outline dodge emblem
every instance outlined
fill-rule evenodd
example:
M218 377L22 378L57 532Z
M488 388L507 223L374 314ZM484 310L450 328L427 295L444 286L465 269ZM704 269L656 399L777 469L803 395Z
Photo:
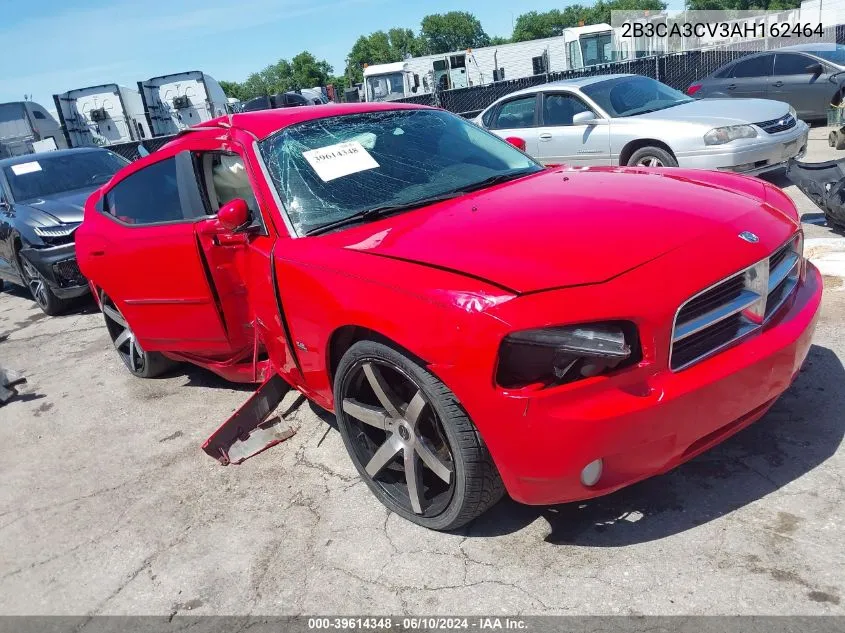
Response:
M750 243L755 243L759 242L759 237L755 234L751 232L747 231L742 231L738 236L742 239Z

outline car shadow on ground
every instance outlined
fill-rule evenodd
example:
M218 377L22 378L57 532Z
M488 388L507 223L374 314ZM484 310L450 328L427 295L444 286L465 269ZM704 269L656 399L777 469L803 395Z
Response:
M845 434L844 398L845 370L833 350L813 345L799 378L763 418L735 436L667 474L649 479L607 496L584 502L545 507L521 505L509 499L504 500L461 532L474 537L496 536L517 531L542 516L551 527L546 542L593 547L617 547L656 540L685 531L727 514L772 493L816 468L836 452Z

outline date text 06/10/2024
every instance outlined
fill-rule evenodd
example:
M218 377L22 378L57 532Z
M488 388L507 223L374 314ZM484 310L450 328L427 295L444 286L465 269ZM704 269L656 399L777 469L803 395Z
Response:
M367 629L388 631L393 630L397 631L470 630L488 631L497 630L527 630L527 624L524 619L504 617L405 617L401 618L381 617L316 617L308 619L308 630L356 630Z

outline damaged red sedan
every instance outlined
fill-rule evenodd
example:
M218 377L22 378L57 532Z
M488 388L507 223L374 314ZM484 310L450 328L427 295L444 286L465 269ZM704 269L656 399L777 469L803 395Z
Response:
M177 360L198 364L234 381L263 383L256 394L203 448L226 464L254 438L265 446L259 419L275 406L285 382L334 414L353 463L374 494L393 512L431 529L453 529L479 516L505 493L528 505L567 502L601 495L671 469L759 419L793 381L808 351L822 292L820 273L802 256L803 239L796 207L779 189L759 180L718 172L640 168L544 169L521 151L457 116L431 108L383 104L355 104L239 114L205 123L121 171L89 200L76 239L79 262L103 311L113 345L131 373L151 378Z

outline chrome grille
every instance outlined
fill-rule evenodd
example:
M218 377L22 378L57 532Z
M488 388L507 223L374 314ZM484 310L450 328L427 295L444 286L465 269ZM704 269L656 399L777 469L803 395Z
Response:
M796 121L795 117L788 113L786 116L771 120L754 123L754 124L770 134L782 132L791 129L796 126Z
M778 310L788 298L797 285L800 268L802 245L801 236L797 235L767 258L719 282L689 299L679 308L673 325L672 342L670 354L670 368L674 371L680 371L723 350L762 327Z

